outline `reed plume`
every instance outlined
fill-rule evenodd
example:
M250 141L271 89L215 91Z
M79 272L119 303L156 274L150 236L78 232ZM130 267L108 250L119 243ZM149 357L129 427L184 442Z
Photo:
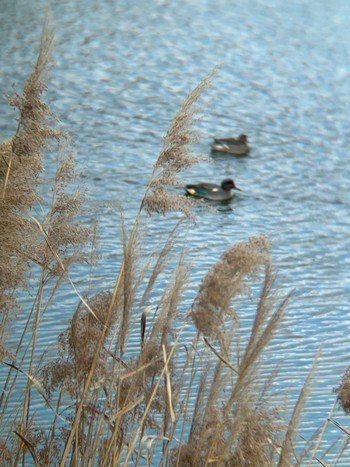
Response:
M201 82L187 97L172 121L168 131L164 137L163 147L154 166L148 187L141 206L150 214L155 212L164 214L168 211L180 211L188 217L191 217L191 200L187 199L182 195L178 195L171 193L167 187L171 186L175 187L184 185L177 179L177 174L189 168L194 164L208 158L192 155L191 145L199 140L199 132L193 127L198 118L200 107L195 105L203 92L211 83L212 77L215 72L215 70L205 77Z
M342 378L341 384L334 390L337 394L337 399L344 412L347 414L350 414L350 366L345 372Z
M270 261L269 256L270 246L266 237L262 236L258 236L250 239L246 242L242 242L235 245L224 253L218 262L216 262L208 272L202 282L200 286L192 307L192 316L196 325L198 330L208 337L215 338L222 341L225 333L225 318L229 317L233 322L237 317L235 312L231 305L233 298L248 289L247 279L255 274L257 274L262 265L267 265Z
M281 441L282 424L277 406L267 399L267 390L272 381L269 377L262 378L260 371L261 357L273 334L277 329L290 296L283 299L279 305L274 306L275 299L272 287L274 280L270 256L270 245L265 236L257 236L228 249L206 275L201 284L192 308L192 316L200 335L204 333L207 349L202 358L206 361L200 383L188 441L173 451L171 465L199 466L214 462L223 465L272 466L276 449ZM252 326L250 337L244 348L240 349L239 328L239 317L232 307L232 300L248 290L250 281L262 270L264 274L254 322ZM219 346L219 350L215 350L215 341ZM209 348L211 359L206 355Z
M53 36L52 28L45 22L41 39L38 58L33 71L26 83L22 94L15 93L14 97L8 99L9 105L18 109L19 115L16 132L13 137L0 143L0 234L1 238L0 247L0 307L2 314L2 330L8 318L17 307L15 296L15 290L19 287L25 287L29 263L33 250L33 237L36 233L36 228L27 215L29 211L40 198L37 190L40 174L43 168L42 151L48 148L50 141L59 139L63 136L60 132L49 125L52 115L50 108L41 100L46 87L45 81L48 73Z
M60 351L62 357L44 367L42 371L42 377L48 397L58 388L62 389L69 394L74 397L80 394L81 390L91 366L91 363L95 355L97 342L103 327L108 325L106 319L111 299L111 292L101 292L89 299L84 299L89 308L82 303L79 303L67 330L60 334L58 342ZM100 351L99 362L92 383L94 387L100 382L105 384L108 379L109 371L107 364L107 352L105 348Z

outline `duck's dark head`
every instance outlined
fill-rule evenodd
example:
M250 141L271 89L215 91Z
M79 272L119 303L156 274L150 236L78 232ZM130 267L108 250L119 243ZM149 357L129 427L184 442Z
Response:
M238 141L245 144L246 142L247 144L248 138L246 134L245 134L241 134L238 139Z
M235 182L231 179L226 179L222 181L221 185L222 189L226 191L230 191L231 189L235 189L241 191L243 191L235 185Z

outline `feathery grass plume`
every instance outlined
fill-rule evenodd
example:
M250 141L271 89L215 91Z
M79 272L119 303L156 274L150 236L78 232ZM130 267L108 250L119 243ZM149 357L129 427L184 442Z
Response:
M59 149L57 169L53 184L51 205L48 214L39 227L43 234L36 245L37 256L32 258L36 263L40 264L52 274L64 275L68 271L71 264L81 262L90 263L94 256L83 250L87 245L91 246L91 250L94 252L95 240L93 227L82 225L78 218L84 214L85 191L75 185L76 180L80 174L76 167L73 154L68 151L69 147L65 145L60 145Z
M110 328L111 323L106 321L111 298L111 292L100 292L90 299L86 301L94 314L94 316L86 306L80 303L77 308L71 321L69 328L61 334L59 338L61 358L48 364L42 371L42 378L47 395L50 397L53 391L59 387L72 396L75 397L80 394L82 386L84 385L86 377L90 370L91 364L96 352L97 343L103 328L106 327ZM110 376L110 369L108 365L108 357L109 353L103 348L100 352L97 367L93 377L92 386L107 384ZM108 334L105 335L107 340Z
M33 70L24 87L22 95L15 93L14 97L8 99L9 105L19 110L19 116L17 128L15 135L6 145L2 159L1 176L2 174L1 187L2 199L7 198L7 191L12 183L17 183L17 187L22 187L20 191L28 195L32 194L35 201L34 189L40 172L42 168L41 152L49 147L49 141L53 139L59 140L63 138L62 132L48 125L52 119L52 113L48 105L42 101L42 95L47 88L46 81L49 71L53 39L53 31L50 25L48 16L46 16L41 37L38 58ZM25 200L22 196L18 199L21 209L31 207L33 199L29 196L29 200ZM12 173L12 169L19 171L19 173ZM25 168L19 166L22 161ZM18 181L19 174L23 175Z
M222 455L231 456L230 448L242 435L242 427L252 425L245 423L251 407L262 408L266 420L273 420L268 415L277 413L273 403L269 402L261 403L264 399L266 391L273 379L269 376L263 380L260 393L256 390L259 386L261 357L272 337L273 333L277 330L290 297L290 293L276 305L276 298L272 288L274 281L274 276L272 272L272 266L269 257L266 261L264 270L265 274L254 321L249 339L243 351L237 354L237 370L233 386L223 410L223 419L229 423L229 433L225 445L227 449L222 451ZM262 431L257 439L261 439L261 434L265 433L265 442L271 447L278 445L278 435L280 430L274 421L262 427ZM240 446L247 450L242 452L247 459L254 455L254 451L259 448L249 443ZM212 445L215 453L216 445L216 439L214 438ZM273 452L269 450L264 455L270 456ZM273 432L275 437L270 437ZM243 438L247 436L243 432Z
M270 246L265 236L258 236L236 245L225 252L220 259L210 270L200 286L192 311L198 331L208 336L216 338L221 347L220 353L205 339L210 349L210 360L204 352L202 358L206 362L199 388L189 436L187 443L177 448L171 457L175 465L205 465L212 462L221 465L273 466L276 449L280 444L282 425L278 409L268 398L268 388L274 379L270 375L263 377L260 371L261 357L279 324L288 301L289 295L276 305L276 297L272 288L274 281L270 256ZM235 314L231 308L230 300L249 289L247 279L255 277L263 269L264 275L255 317L247 344L241 350ZM232 317L230 321L225 320L226 316Z
M213 337L219 340L223 340L225 329L225 317L229 317L232 320L236 319L236 315L231 306L231 302L234 297L242 293L248 289L248 285L246 279L259 272L262 265L268 264L270 260L269 256L270 248L269 242L265 236L260 235L252 238L245 242L240 242L229 249L223 254L218 262L214 264L205 277L202 282L192 307L192 316L198 330L208 337Z
M45 80L48 72L53 35L47 19L43 27L38 58L33 71L26 83L22 95L16 93L13 98L8 99L9 105L17 108L19 112L19 118L16 132L13 138L0 142L0 285L0 308L2 312L2 325L10 312L17 308L13 292L19 287L25 286L28 267L28 253L31 249L32 244L31 239L36 233L36 229L25 215L39 199L37 188L42 167L42 151L48 147L50 140L62 138L61 132L48 126L52 114L49 108L42 100L42 95L46 88Z
M77 217L82 214L82 207L84 199L83 193L70 186L77 176L77 172L72 155L67 153L61 148L59 155L58 167L52 189L52 198L46 218L41 222L28 213L28 216L36 230L34 236L30 238L26 247L28 248L27 258L40 267L40 274L37 275L38 287L32 313L28 315L28 325L31 332L29 339L32 349L27 348L23 357L29 364L29 374L32 374L35 360L37 337L40 325L43 318L54 298L62 278L67 275L72 264L84 261L89 261L91 254L83 251L92 238L92 229L78 224ZM28 381L27 388L28 408L29 412L29 397L32 381ZM74 286L68 275L68 281ZM24 328L24 333L28 330Z
M203 466L212 463L219 465L273 466L274 453L272 445L277 445L282 427L275 404L263 397L264 391L260 392L261 383L257 374L255 383L243 393L229 417L225 416L225 410L230 392L234 390L234 384L221 361L217 362L214 372L210 367L214 363L207 361L197 392L195 409L193 415L190 434L187 442L177 447L171 452L169 465Z
M28 259L40 267L38 276L38 287L32 313L28 315L28 325L31 332L29 339L30 345L25 351L23 358L25 362L29 364L29 374L33 374L36 357L36 348L38 332L43 318L53 301L61 283L62 278L67 276L68 280L76 291L75 287L69 277L70 266L78 262L89 261L92 253L83 251L93 237L91 228L83 226L78 223L77 218L83 211L84 194L73 185L78 173L76 169L73 156L66 152L66 147L60 147L58 162L58 166L52 188L52 198L47 215L42 222L29 214L28 215L36 229L36 233L29 244L31 247L27 255ZM66 389L68 378L72 382L74 394L78 394L81 373L75 374L67 361L63 362L59 360L49 368L54 371L49 377L49 372L45 373L45 365L43 373L50 382L44 381L44 386L52 386ZM30 394L33 381L28 381L22 421L24 427L27 416L25 409L30 413ZM94 314L94 319L101 325L98 315ZM84 306L88 306L81 296L77 292ZM64 382L60 384L59 376L64 377ZM89 357L88 351L85 356L87 361ZM82 364L81 372L85 369ZM24 333L28 332L26 327Z
M275 453L281 437L282 425L277 408L269 408L269 402L265 401L264 406L257 405L253 404L244 404L239 408L244 410L244 419L242 415L242 425L237 436L237 442L234 452L229 458L229 465L243 465L249 467L261 466L266 467L273 467L275 464Z
M343 376L342 381L338 388L334 390L337 394L337 399L345 414L350 414L350 366L345 372Z
M178 210L184 213L186 216L191 217L190 208L190 200L182 196L171 194L166 187L171 186L183 186L177 177L178 173L207 158L193 155L189 146L199 140L199 133L193 127L198 118L197 117L200 107L195 105L204 90L210 85L212 77L216 70L213 70L189 95L183 103L180 109L174 118L164 138L163 147L154 166L150 181L142 205L149 214L156 212L163 214L168 211Z

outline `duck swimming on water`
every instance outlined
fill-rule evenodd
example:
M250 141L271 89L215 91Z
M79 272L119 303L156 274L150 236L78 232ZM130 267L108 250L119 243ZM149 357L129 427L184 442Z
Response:
M235 155L244 155L248 154L249 150L248 139L247 135L242 134L237 138L214 138L214 141L211 146L213 152L222 152L229 153Z
M228 178L223 180L220 185L212 183L203 182L196 184L189 184L185 186L185 189L188 194L195 197L204 198L209 200L220 201L225 201L230 199L235 195L231 190L235 189L241 191L241 189L237 187L232 179Z

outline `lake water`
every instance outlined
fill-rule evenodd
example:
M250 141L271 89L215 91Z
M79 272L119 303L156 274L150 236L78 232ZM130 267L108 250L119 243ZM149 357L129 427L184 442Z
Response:
M211 209L194 208L197 223L183 233L193 270L184 306L189 305L203 276L226 248L255 234L266 233L272 241L272 254L281 292L294 292L281 330L272 343L270 352L271 366L283 358L285 367L277 382L281 389L289 388L289 409L295 403L317 351L322 348L310 398L304 410L300 433L307 438L326 420L335 400L334 391L349 363L350 217L349 111L350 107L350 1L298 0L195 1L137 0L133 2L113 0L88 1L50 0L55 30L54 65L46 99L75 140L78 163L84 167L91 207L106 203L124 206L127 220L134 219L167 128L186 96L214 67L220 65L211 86L202 96L203 114L198 126L203 135L195 151L211 158L211 162L194 166L182 176L184 182L218 181L231 176L243 190L228 206ZM45 5L45 0L3 1L0 16L0 46L1 56L0 83L2 94L11 94L13 82L20 90L35 61ZM100 223L103 266L93 278L93 287L102 289L113 285L120 256L118 209L104 208ZM214 135L234 136L247 133L252 147L250 157L237 159L231 156L211 157L209 145ZM150 251L157 243L159 233L167 233L179 217L176 212L164 217L154 216L148 220L145 243ZM43 347L50 346L69 320L59 308L43 330ZM0 102L1 118L0 139L11 136L15 129L15 115L4 99ZM329 425L319 455L342 433ZM332 416L349 429L349 421L337 408ZM243 330L251 322L253 310L248 307L246 316L241 317ZM350 453L347 449L338 465L350 466ZM329 453L322 458L329 463L335 458ZM82 292L86 284L81 280Z

